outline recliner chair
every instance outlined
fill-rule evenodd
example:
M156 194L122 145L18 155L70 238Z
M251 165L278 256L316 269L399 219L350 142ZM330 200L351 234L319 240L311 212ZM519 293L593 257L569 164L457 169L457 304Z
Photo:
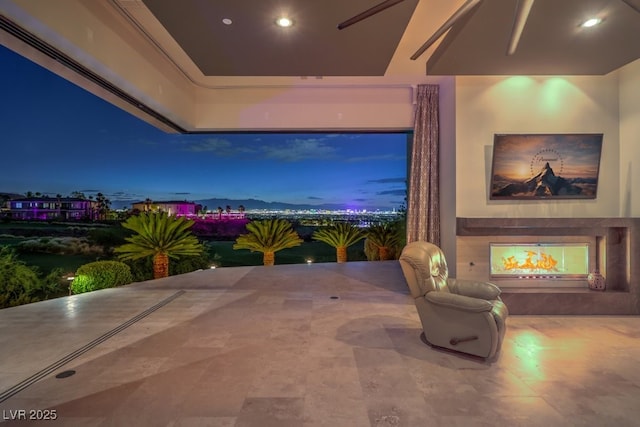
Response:
M497 286L491 283L449 278L447 264L442 250L434 244L423 241L416 241L405 246L399 259L400 264L411 293L415 300L416 307L421 321L426 341L432 345L485 358L492 358L500 349L505 332L508 309L499 296L501 292Z

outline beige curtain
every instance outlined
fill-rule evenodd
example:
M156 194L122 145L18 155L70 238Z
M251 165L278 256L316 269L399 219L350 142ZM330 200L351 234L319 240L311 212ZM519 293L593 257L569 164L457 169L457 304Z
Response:
M410 164L407 215L407 242L422 240L427 241L440 246L439 160L439 85L419 85L417 89L414 131L414 139L412 145Z

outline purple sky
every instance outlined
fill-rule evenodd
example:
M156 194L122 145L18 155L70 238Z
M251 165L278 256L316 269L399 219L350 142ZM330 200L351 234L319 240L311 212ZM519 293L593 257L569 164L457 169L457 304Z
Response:
M405 196L406 162L406 134L217 134L183 135L167 134L87 92L0 45L0 88L2 95L0 114L2 126L0 192L39 192L51 195L82 191L87 195L103 192L116 205L148 198L155 200L198 200L208 198L255 199L304 204L339 203L355 208L393 208L402 204Z

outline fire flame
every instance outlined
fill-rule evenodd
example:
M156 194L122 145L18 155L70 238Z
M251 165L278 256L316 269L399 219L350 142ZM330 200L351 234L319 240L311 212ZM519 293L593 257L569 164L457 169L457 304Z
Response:
M555 268L558 262L552 256L542 252L530 251L526 251L527 255L526 259L521 264L514 255L507 258L502 257L503 265L505 270L536 270L557 271Z

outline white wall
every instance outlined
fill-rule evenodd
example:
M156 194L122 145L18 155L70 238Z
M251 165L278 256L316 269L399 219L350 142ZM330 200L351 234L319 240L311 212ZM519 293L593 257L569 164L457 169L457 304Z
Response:
M456 77L456 216L463 217L615 217L620 215L620 159L618 73L605 76L587 77ZM490 201L488 192L491 164L493 137L495 133L600 133L604 134L603 150L600 167L598 196L595 200L508 201Z
M193 86L170 63L166 58L138 33L132 30L129 23L106 2L67 0L36 2L28 0L0 2L0 12L39 38L44 40L86 68L104 78L151 108L183 127L189 128L195 113ZM155 125L161 125L139 110L48 57L23 44L19 40L9 36L0 35L0 43L111 103ZM69 25L70 20L77 25Z
M413 128L413 89L411 84L369 86L353 80L352 84L336 85L320 82L316 85L293 85L281 87L233 87L217 89L199 89L197 93L197 113L195 125L199 130L214 130L218 131L237 130L271 131L286 130L405 130Z
M440 151L440 204L441 226L441 248L445 254L445 258L449 260L456 260L456 182L455 177L456 163L456 133L455 112L456 108L455 99L455 79L452 77L440 83L439 93ZM452 277L456 277L456 262L450 261L448 267Z
M54 2L35 2L28 0L0 1L0 12L79 63L185 129L195 131L392 131L413 129L414 87L419 84L446 81L448 77L427 77L422 72L406 75L397 70L394 75L362 77L331 77L317 78L289 77L253 78L248 81L218 77L195 81L183 71L141 33L131 28L131 24L115 3L77 0L58 0ZM155 125L160 125L142 112L45 56L28 48L12 37L0 34L0 44L6 45L97 95ZM149 28L155 28L157 22L143 13L140 17ZM124 2L130 13L141 13L135 2ZM412 61L408 61L415 67L423 68ZM168 50L173 44L165 40Z
M623 217L640 217L640 95L640 59L632 63L619 70L620 91L620 173L621 205L620 209Z

